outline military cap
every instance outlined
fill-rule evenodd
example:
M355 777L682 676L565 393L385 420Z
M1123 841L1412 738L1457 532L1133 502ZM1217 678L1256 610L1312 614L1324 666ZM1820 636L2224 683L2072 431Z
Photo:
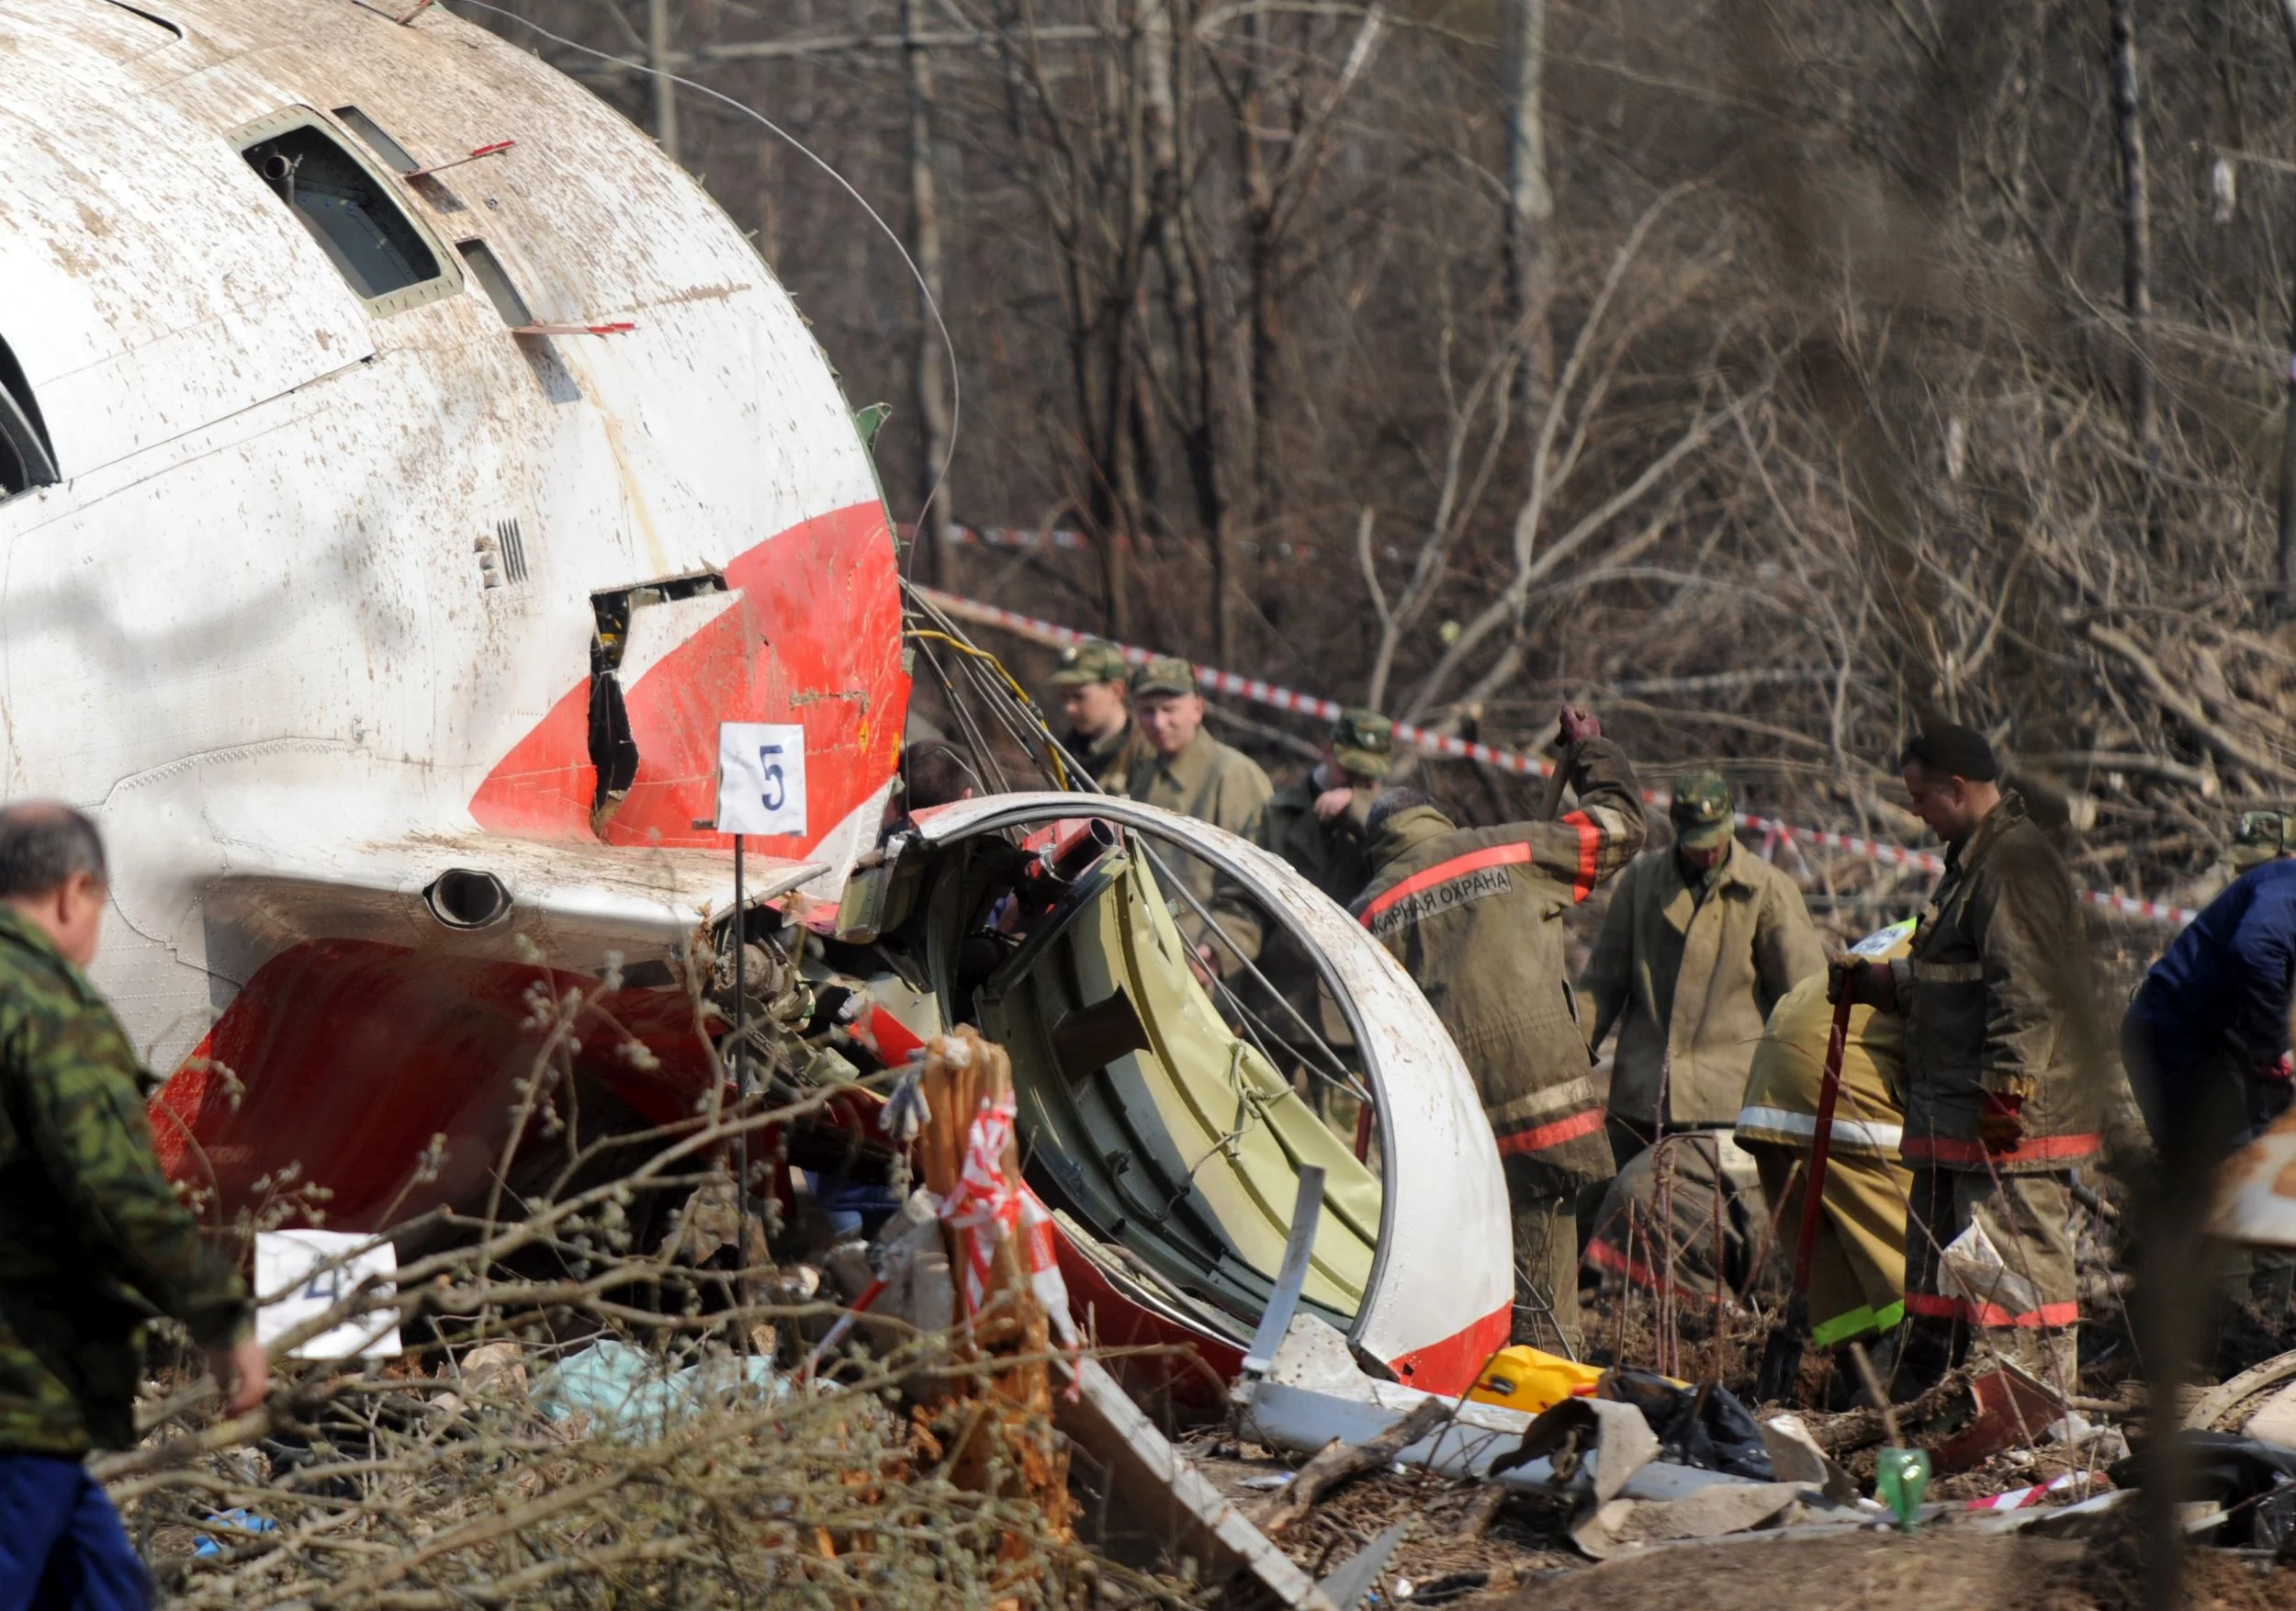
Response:
M2239 817L2228 859L2235 869L2244 870L2296 851L2296 834L2290 831L2296 825L2287 814L2269 811L2250 811Z
M1131 686L1134 697L1196 693L1196 680L1192 664L1182 658L1161 656L1151 659L1133 672Z
M1345 710L1332 729L1331 740L1334 755L1339 765L1351 774L1374 778L1385 776L1392 766L1393 723L1376 710L1356 707Z
M1104 639L1091 638L1064 648L1051 682L1058 688L1075 687L1097 682L1123 683L1129 670L1120 647Z
M1699 769L1683 776L1674 784L1668 812L1678 842L1686 849L1704 850L1724 844L1733 833L1733 801L1727 781L1714 769Z

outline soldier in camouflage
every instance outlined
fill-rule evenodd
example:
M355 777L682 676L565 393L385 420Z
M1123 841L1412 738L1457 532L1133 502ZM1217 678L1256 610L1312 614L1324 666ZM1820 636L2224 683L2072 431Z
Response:
M51 1605L141 1611L151 1587L107 1498L82 1464L90 1449L131 1446L145 1322L162 1313L178 1318L204 1348L234 1414L255 1408L266 1391L266 1356L253 1337L247 1297L230 1263L204 1243L194 1217L177 1200L155 1156L144 1105L146 1078L118 1021L86 980L107 897L102 842L88 819L59 805L32 803L0 808L0 1611Z
M1064 649L1052 678L1070 730L1062 740L1063 746L1105 794L1125 794L1132 773L1151 757L1147 745L1131 715L1125 693L1129 670L1119 646L1102 639L1089 639Z
M1593 1058L1566 970L1562 915L1631 859L1644 840L1645 822L1634 771L1593 716L1565 705L1559 731L1579 807L1556 820L1519 822L1488 828L1458 828L1417 790L1388 789L1371 813L1367 850L1373 877L1352 908L1367 929L1400 961L1442 1020L1475 1081L1503 1160L1511 1206L1518 1291L1541 1326L1533 1340L1576 1354L1581 1343L1575 1208L1579 1190L1610 1173L1603 1103L1589 1076Z

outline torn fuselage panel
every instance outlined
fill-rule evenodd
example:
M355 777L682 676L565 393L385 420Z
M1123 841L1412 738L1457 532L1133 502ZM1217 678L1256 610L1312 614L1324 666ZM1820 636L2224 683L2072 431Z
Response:
M592 641L589 714L589 751L596 777L591 810L592 830L603 839L606 824L636 779L641 759L632 730L625 689L660 660L665 653L731 604L722 574L707 572L592 594L596 631Z

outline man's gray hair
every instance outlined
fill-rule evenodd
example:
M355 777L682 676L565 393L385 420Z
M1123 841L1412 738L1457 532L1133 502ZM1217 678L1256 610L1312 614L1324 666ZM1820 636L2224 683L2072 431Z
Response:
M101 884L108 882L105 852L98 828L86 816L56 801L28 801L0 806L0 898L34 896L51 893L82 872Z

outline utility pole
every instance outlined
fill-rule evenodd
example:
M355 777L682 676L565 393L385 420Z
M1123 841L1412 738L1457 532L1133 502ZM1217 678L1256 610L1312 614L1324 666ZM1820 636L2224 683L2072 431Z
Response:
M924 572L930 584L941 584L951 536L951 501L943 478L950 452L951 423L945 353L934 310L944 299L942 251L933 168L934 79L928 46L922 37L922 0L902 0L901 19L908 102L908 152L912 216L911 251L920 280L914 371L920 434L918 539L924 546Z
M647 44L653 103L654 133L661 150L672 163L680 163L675 84L668 75L670 52L669 0L648 0Z

